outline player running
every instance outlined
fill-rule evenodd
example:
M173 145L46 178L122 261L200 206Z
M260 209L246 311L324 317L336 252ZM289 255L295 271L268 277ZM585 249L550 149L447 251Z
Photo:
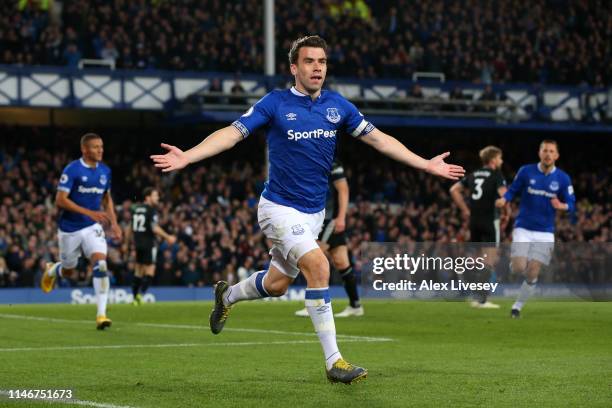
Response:
M494 146L487 146L478 153L483 166L453 185L450 190L451 197L459 208L465 220L469 221L471 242L491 243L495 245L483 247L485 268L475 276L477 282L487 282L493 273L498 258L496 249L500 241L500 212L496 205L496 200L507 192L506 182L501 172L501 167L503 163L502 150ZM487 301L488 294L485 290L474 294L477 299L472 302L472 306L478 308L499 308L499 305ZM462 195L464 188L470 191L470 207L467 206Z
M133 299L133 305L140 305L142 301L143 296L152 282L155 274L155 266L157 251L156 235L165 240L169 245L173 245L176 241L176 237L167 233L165 230L158 225L158 217L156 209L159 203L159 192L155 189L151 187L146 187L143 192L144 198L143 202L132 206L131 211L132 215L131 222L131 227L127 231L126 241L133 239L136 252L135 274L132 285Z
M334 319L328 288L329 276L328 260L316 241L324 219L326 193L339 131L343 131L368 144L389 157L432 174L456 180L465 173L462 167L445 163L446 152L428 161L413 153L394 138L378 130L361 115L354 105L336 92L322 89L327 70L326 42L318 36L310 36L295 40L289 53L290 68L296 85L287 90L275 90L267 94L231 125L213 133L198 145L184 152L177 147L163 144L167 154L151 156L156 166L166 172L183 168L189 164L208 158L230 148L260 128L267 130L269 161L269 175L258 205L258 221L263 232L274 243L270 253L272 257L269 269L255 273L248 278L230 287L226 282L220 281L215 288L215 305L210 317L210 327L214 334L221 333L232 306L239 301L283 295L300 271L304 274L307 284L305 303L324 352L327 377L331 382L351 383L368 375L365 369L348 363L343 359L337 346Z
M325 217L322 228L318 238L319 244L323 251L329 254L334 269L339 272L343 281L345 290L349 299L349 305L341 312L334 315L337 317L364 316L364 310L360 303L357 285L349 255L345 230L346 226L346 217L349 201L349 187L344 170L339 160L335 159L333 163L329 179L329 186L325 208ZM309 317L307 307L295 312L295 316Z
M106 308L110 284L106 260L107 250L107 243L102 225L110 225L111 237L121 241L122 231L118 225L111 193L111 169L102 162L103 152L103 139L95 133L87 133L80 138L82 157L72 162L65 167L60 178L55 201L60 211L58 235L60 262L48 263L41 280L41 288L46 294L53 289L57 277L71 277L75 271L81 252L93 263L93 284L97 299L97 314L96 323L97 329L102 330L111 326L112 322L106 315Z
M551 258L554 247L554 232L556 211L568 211L573 212L575 208L575 198L574 191L569 175L556 167L555 162L559 159L558 143L553 140L545 140L540 143L539 153L540 163L522 166L519 170L508 190L503 197L497 200L496 205L501 208L520 193L521 197L519 213L514 225L513 236L513 243L511 249L511 266L512 272L521 274L526 277L521 286L518 298L512 307L511 318L519 318L522 308L527 300L535 291L535 287L542 266L550 263Z

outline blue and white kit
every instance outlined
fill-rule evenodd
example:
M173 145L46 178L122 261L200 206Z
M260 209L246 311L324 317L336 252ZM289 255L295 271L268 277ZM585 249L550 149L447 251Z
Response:
M60 259L64 268L72 268L76 267L81 251L89 258L93 252L107 254L107 246L104 232L102 226L87 216L67 210L61 210L58 226L58 234L60 254ZM94 167L89 167L82 158L72 162L66 166L62 173L57 190L68 193L68 198L80 206L93 211L100 211L103 197L106 192L110 192L111 182L111 169L103 163L99 163Z
M279 270L291 277L298 276L297 261L303 254L317 247L316 240L322 225L329 177L336 150L337 138L342 131L359 138L374 130L374 126L366 120L353 104L336 92L325 90L315 100L293 88L286 90L276 90L267 94L232 124L245 138L259 128L266 129L269 155L269 172L258 210L259 223L266 236L273 241L272 262Z
M560 169L554 167L550 173L544 174L539 163L522 166L504 196L508 202L520 194L521 199L518 216L515 222L513 233L513 242L511 256L525 257L539 261L546 265L549 263L554 245L554 235L556 211L551 203L551 199L555 197L567 204L569 213L575 211L575 198L574 191L569 175ZM532 245L526 243L537 243Z

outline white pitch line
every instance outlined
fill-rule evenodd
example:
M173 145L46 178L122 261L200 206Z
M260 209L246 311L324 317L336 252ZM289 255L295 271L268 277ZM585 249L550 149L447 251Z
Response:
M85 320L63 319L46 317L30 316L26 315L10 314L0 314L0 318L5 318L21 320L30 320L45 321L63 323L82 323L93 324L93 320Z
M92 407L99 408L134 408L136 407L122 405L118 405L106 403L100 403L93 401L82 400L76 399L54 399L32 398L18 398L12 399L15 403L26 400L34 400L41 401L47 403L60 403L76 405ZM0 390L0 396L4 396L9 397L10 393L8 391Z
M162 344L110 345L74 346L31 347L9 348L0 348L0 352L44 351L87 350L121 349L134 348L147 348L200 347L200 346L211 347L253 346L264 345L285 345L308 344L319 344L319 340L295 340L291 341L250 342L222 342L200 343L188 343ZM364 340L351 339L341 340L342 343L353 342L360 342ZM368 342L373 342L373 340L365 340Z
M224 329L224 331L243 332L271 334L291 335L308 336L317 336L317 334L313 332L297 332L263 329L241 328L233 328L229 327ZM189 325L166 324L150 323L135 323L136 325L141 326L159 328L172 328L181 329L204 330L209 330L209 326ZM338 338L363 340L366 341L394 341L390 338L362 336L356 335L349 335L337 334Z
M0 314L0 317L15 319L45 321L63 323L75 323L92 324L92 321L86 320L75 320L33 316L10 314ZM316 336L316 333L310 332L297 332L274 330L261 329L243 328L234 328L228 327L223 331L245 332L254 333L287 335L310 336ZM200 330L209 330L208 326L195 325L173 324L151 323L136 322L131 324L137 326L157 328L181 329ZM383 342L394 341L391 338L336 334L338 339L350 339L366 341Z

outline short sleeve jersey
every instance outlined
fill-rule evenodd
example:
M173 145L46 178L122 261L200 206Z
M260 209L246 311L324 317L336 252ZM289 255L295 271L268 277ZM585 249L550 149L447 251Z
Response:
M269 167L268 180L262 195L267 199L278 204L288 206L305 213L315 213L324 209L330 173L336 150L337 138L342 131L357 138L374 131L374 126L368 122L353 104L334 91L323 90L318 98L314 100L309 96L301 93L294 88L286 90L276 90L267 94L232 124L246 137L259 128L266 130L269 156Z
M57 190L68 193L68 198L80 206L93 211L99 211L101 207L102 199L105 193L110 191L111 185L111 171L109 167L100 162L94 167L89 167L82 158L72 162L66 166L61 174ZM64 232L74 232L85 228L96 223L92 219L82 214L66 210L61 210L59 220L59 229Z

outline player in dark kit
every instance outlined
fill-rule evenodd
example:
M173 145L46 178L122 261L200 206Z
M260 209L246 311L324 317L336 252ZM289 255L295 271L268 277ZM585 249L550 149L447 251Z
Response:
M486 268L477 276L472 276L478 281L488 280L497 261L497 252L496 247L500 241L500 213L495 204L496 200L507 191L506 182L500 170L503 162L501 149L494 146L486 146L479 153L483 166L453 185L450 190L451 197L460 209L465 220L470 222L470 242L496 243L492 246L483 248ZM499 308L499 306L487 301L487 292L483 291L476 294L477 300L472 302L472 306L479 308ZM470 208L466 205L462 193L464 188L470 191Z
M135 274L132 287L134 300L132 304L140 305L142 300L142 295L145 294L153 279L155 272L155 267L157 247L156 235L167 241L171 245L176 242L176 237L165 232L158 224L158 218L155 207L159 204L159 192L153 188L149 187L144 190L144 199L143 203L135 204L132 208L131 228L128 231L128 237L133 238L136 254Z
M349 186L341 163L336 158L332 164L332 168L329 178L329 189L327 195L324 222L318 238L319 246L329 254L333 266L341 275L350 304L341 312L334 315L337 317L364 316L364 311L359 300L357 285L349 255L345 230L346 226L346 217L349 200ZM308 310L304 308L294 313L298 316L309 317Z

